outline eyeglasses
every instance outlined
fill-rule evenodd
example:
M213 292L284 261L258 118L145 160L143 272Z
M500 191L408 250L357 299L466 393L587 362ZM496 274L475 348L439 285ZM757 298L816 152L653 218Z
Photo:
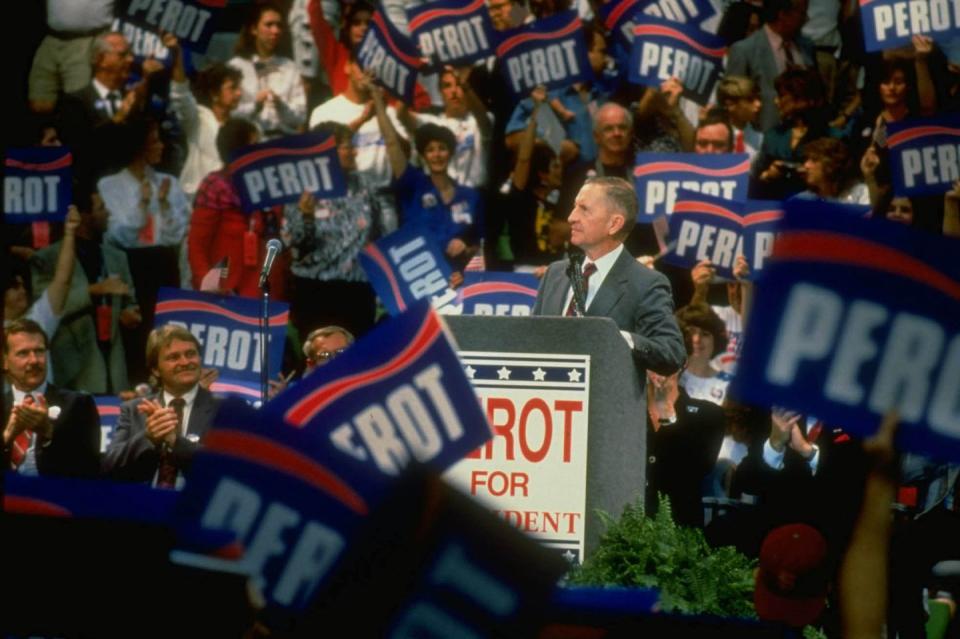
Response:
M317 362L326 361L342 353L347 349L344 348L340 348L333 351L320 351L314 354L310 359L313 362Z

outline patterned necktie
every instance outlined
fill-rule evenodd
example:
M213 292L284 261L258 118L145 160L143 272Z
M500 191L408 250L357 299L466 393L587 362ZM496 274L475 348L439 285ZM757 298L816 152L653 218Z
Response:
M591 275L596 272L597 268L595 264L591 262L585 265L582 271L584 292L586 294L589 290L589 280ZM566 316L575 316L575 296L572 296L565 313Z
M172 460L172 451L164 444L161 454L157 477L157 487L162 488L176 488L177 469ZM177 435L181 435L185 402L184 398L175 398L170 402L170 406L175 410L177 417Z
M20 433L14 440L11 450L11 468L15 471L23 462L29 449L33 433L25 430ZM31 404L34 402L32 394L27 394L23 402Z

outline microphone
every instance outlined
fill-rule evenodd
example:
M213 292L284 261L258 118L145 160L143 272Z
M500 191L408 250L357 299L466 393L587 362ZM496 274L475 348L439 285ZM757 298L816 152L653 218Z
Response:
M265 286L267 278L273 266L273 264L277 256L283 247L281 241L277 239L271 239L266 244L267 251L260 274L259 283L259 287L262 288Z
M585 257L583 253L577 252L568 252L568 258L569 262L566 271L567 276L570 280L573 293L574 312L576 316L581 317L585 314L585 308L586 292L584 289L584 282L582 274L582 264Z

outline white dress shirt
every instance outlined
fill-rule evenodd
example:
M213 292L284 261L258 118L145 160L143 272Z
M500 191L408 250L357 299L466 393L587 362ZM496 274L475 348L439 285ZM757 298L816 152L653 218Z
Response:
M181 426L181 431L177 434L182 437L186 436L191 412L193 407L198 393L199 385L195 385L191 390L181 396L185 403ZM167 407L171 406L171 402L177 397L165 390L162 393L163 405Z
M583 264L584 270L588 264L593 263L597 269L590 277L587 283L587 292L585 302L585 309L589 309L592 302L610 271L622 252L625 250L622 243L614 249L595 261L586 258ZM629 347L633 350L634 344L633 337L629 332L622 330L620 332ZM563 307L564 311L568 308L573 297L573 290L571 286L567 294Z

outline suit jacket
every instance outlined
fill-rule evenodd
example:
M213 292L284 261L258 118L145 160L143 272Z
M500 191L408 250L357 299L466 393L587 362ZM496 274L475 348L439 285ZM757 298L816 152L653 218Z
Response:
M39 474L43 476L56 476L80 478L94 478L98 475L100 466L100 440L101 436L99 416L93 397L87 394L58 388L49 383L44 397L48 406L60 406L60 413L53 423L53 436L48 445L36 445L36 461ZM13 404L13 392L6 390L4 400L3 425L7 423ZM10 468L10 448L3 449L3 469Z
M779 74L775 55L768 38L765 28L761 27L750 36L733 44L729 50L725 74L750 77L761 91L762 108L759 116L760 130L765 132L779 122L779 113L774 102L775 95L774 80ZM815 50L812 41L799 35L794 42L798 50L804 57L808 66L813 66L815 59Z
M58 330L50 339L50 348L52 355L53 379L59 385L96 394L107 394L107 369L98 345L95 318L95 304L88 291L90 282L82 265L76 259L73 274ZM117 274L130 288L130 296L110 296L112 336L108 358L109 373L115 393L129 387L123 341L119 328L119 313L128 306L136 304L134 287L125 252L101 242L104 270L110 274ZM54 275L60 247L60 241L34 254L31 259L33 291L44 290L50 283Z
M674 373L684 364L686 353L682 335L673 314L674 310L670 285L666 277L637 263L627 250L623 249L586 311L587 316L612 318L620 329L631 334L634 342L633 355L642 386L646 383L645 369L666 375ZM566 273L567 261L559 261L551 264L541 282L532 315L564 315L566 296L571 287Z
M102 100L91 82L85 88L62 96L58 103L57 112L58 132L63 143L73 149L75 158L79 157L83 161L93 149L93 145L112 122L106 103ZM83 168L93 168L89 164Z
M146 417L136 409L142 400L138 398L125 402L122 406L112 440L105 454L103 462L103 473L115 479L138 482L150 482L156 473L160 459L160 448L147 439L145 427ZM202 439L210 427L220 401L205 389L199 388L189 418L186 433ZM171 462L182 472L189 469L194 454L200 444L178 434L172 450ZM157 400L162 396L155 394L148 399Z

